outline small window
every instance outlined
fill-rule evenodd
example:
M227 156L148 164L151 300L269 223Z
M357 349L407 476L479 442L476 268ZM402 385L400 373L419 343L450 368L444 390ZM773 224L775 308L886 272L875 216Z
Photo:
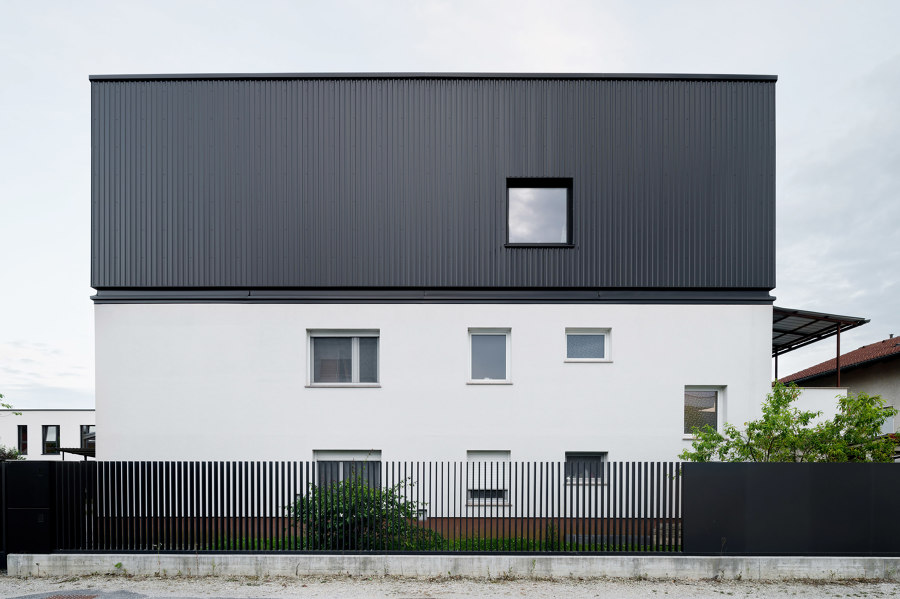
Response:
M571 228L572 186L572 179L560 178L508 178L507 183L507 208L508 222L507 245L570 246L572 242Z
M376 329L369 331L309 331L310 365L310 385L315 386L376 386L379 382L379 333Z
M349 451L317 450L314 454L317 469L316 478L318 486L328 486L345 480L360 479L370 488L381 488L382 476L381 450L353 450Z
M887 415L882 425L881 430L881 435L894 434L894 415Z
M509 450L469 450L467 454L467 501L469 505L505 505L509 503L509 480L511 473Z
M470 345L470 371L469 384L486 384L509 383L510 349L509 345L510 329L469 329Z
M581 483L598 483L603 480L608 457L608 452L566 452L565 475L567 480L570 484Z
M566 362L610 362L610 329L570 328L566 330Z
M21 455L27 455L28 451L27 425L17 425L17 442L18 450Z
M684 392L684 435L692 436L694 428L701 429L707 425L718 431L719 390L686 388Z
M81 446L80 444L81 449L95 449L95 425L81 425L80 428Z
M46 455L58 455L60 446L60 427L57 425L45 425L42 427L43 441L42 453Z

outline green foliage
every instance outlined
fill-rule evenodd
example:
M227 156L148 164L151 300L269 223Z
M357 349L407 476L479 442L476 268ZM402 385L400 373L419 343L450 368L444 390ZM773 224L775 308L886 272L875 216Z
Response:
M430 550L443 548L444 540L437 532L417 525L418 511L424 505L407 499L402 491L410 489L411 485L402 483L386 488L371 488L363 477L353 476L345 480L321 486L311 485L306 495L299 497L291 510L291 514L303 529L302 538L306 549L333 550Z
M762 407L762 418L746 423L744 430L738 430L734 425L724 424L722 434L708 426L693 429L695 439L691 449L684 450L679 457L683 460L697 462L721 461L726 462L891 462L896 441L893 435L881 436L880 429L887 417L897 414L897 410L887 406L879 396L870 396L864 393L839 398L839 411L833 419L815 425L811 424L822 412L800 411L793 405L802 391L792 383L789 387L777 382Z
M12 405L8 403L3 401L4 396L0 393L0 408L5 409L11 410L13 409ZM21 412L13 412L13 415L21 416Z
M6 461L25 460L25 457L21 455L19 451L12 447L7 447L0 444L0 461Z

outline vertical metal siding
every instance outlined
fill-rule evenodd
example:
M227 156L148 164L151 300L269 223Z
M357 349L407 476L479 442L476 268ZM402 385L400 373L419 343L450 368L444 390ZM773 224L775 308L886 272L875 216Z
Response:
M93 81L92 86L92 286L97 287L355 287L772 288L774 284L774 81L422 79L385 79ZM506 248L506 177L572 177L574 185L573 248Z

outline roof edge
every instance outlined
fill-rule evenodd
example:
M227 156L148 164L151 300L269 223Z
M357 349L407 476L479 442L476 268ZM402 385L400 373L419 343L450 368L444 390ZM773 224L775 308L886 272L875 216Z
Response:
M892 360L900 358L900 353L892 353L845 365L841 365L841 372L843 373L857 369L861 367L869 366L879 362ZM778 381L786 383L795 383L799 385L800 383L829 376L835 376L837 369L833 368L824 372L809 375L799 378L786 380L798 373L796 373L779 378Z
M777 75L727 74L651 74L629 73L476 73L452 72L445 73L409 72L357 72L333 73L234 73L212 74L121 74L89 75L90 82L116 81L158 81L201 80L304 80L327 79L341 80L348 79L481 79L537 80L677 80L700 81L756 81L773 82L777 81Z

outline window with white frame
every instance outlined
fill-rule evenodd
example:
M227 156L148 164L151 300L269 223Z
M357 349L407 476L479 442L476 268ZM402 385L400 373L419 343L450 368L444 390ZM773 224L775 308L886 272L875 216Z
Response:
M309 380L311 386L376 386L379 382L379 330L309 330Z
M475 384L493 384L510 382L510 329L488 329L470 328L469 332L470 344L470 363L469 382Z
M598 483L602 482L605 476L605 470L608 459L608 452L566 452L565 457L565 474L567 482L571 484L582 483Z
M611 332L609 328L566 328L566 362L611 362L610 342Z
M472 505L504 505L509 503L509 480L511 472L510 457L510 450L469 450L467 454L467 504Z
M694 428L703 429L706 425L718 431L721 420L722 396L721 389L708 387L693 387L689 386L684 389L684 436L693 436Z
M346 480L360 480L370 488L381 488L382 474L381 450L315 450L314 455L316 466L316 479L319 486L328 486Z

